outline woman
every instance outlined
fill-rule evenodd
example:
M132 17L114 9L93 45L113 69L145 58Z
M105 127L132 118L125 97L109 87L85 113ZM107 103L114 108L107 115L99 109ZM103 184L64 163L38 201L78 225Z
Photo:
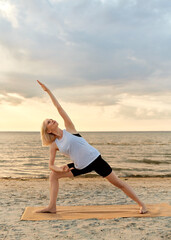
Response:
M42 143L44 145L50 145L50 154L49 167L51 171L50 178L50 201L49 206L37 212L50 213L56 213L56 202L58 193L59 185L58 179L66 177L73 177L93 171L93 170L106 179L115 186L121 189L124 193L135 201L139 205L140 209L140 213L142 214L147 212L145 204L140 200L130 186L124 182L119 179L112 170L112 169L107 162L103 160L98 150L93 147L86 142L76 130L74 125L69 117L50 90L43 84L37 80L43 90L47 92L61 117L63 118L66 129L63 130L59 128L58 124L55 120L51 119L47 119L43 122L41 131ZM64 166L59 167L54 165L55 159L56 151L61 151L63 154L68 155L73 162Z

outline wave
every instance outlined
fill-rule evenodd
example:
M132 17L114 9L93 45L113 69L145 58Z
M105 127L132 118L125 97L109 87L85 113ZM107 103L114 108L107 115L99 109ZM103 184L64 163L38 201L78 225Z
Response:
M95 146L95 145L99 146L97 145L102 145L102 146L106 145L121 146L146 146L148 145L153 146L151 145L157 146L155 145L160 146L164 146L171 145L171 143L157 143L153 142L155 143L151 142L138 143L134 143L130 142L131 143L125 142L120 143L116 142L104 142L106 143L102 142L100 143L94 142L90 142L90 144Z
M171 176L171 174L163 174L165 175L157 174L152 175L144 174L126 174L123 176L119 176L122 177L127 177L134 178L132 177L139 178L170 178Z
M0 180L19 180L23 181L34 180L47 180L50 178L46 176L41 176L43 177L39 176L41 177L0 177Z
M165 175L159 174L150 175L146 174L138 174L126 173L128 174L124 174L117 176L120 178L171 178L171 174L170 173L168 174L163 174ZM47 180L50 178L46 176L41 176L43 177L0 177L0 180L16 180L27 181L31 180L29 181L40 180ZM88 174L75 177L77 178L102 178L102 177L94 173L92 173Z
M157 165L162 164L170 164L170 161L165 161L161 160L163 161L158 160L154 160L143 158L145 159L139 160L128 160L129 162L136 163L140 163L153 164Z

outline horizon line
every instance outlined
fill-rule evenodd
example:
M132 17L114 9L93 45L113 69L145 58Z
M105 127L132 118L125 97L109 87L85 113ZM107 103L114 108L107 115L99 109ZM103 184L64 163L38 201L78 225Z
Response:
M77 131L80 132L171 132L171 130L97 130L93 131L89 130L84 131L86 130L82 131ZM40 134L40 131L36 130L28 130L30 131L24 130L0 130L1 133L5 132L4 133L10 132L8 133L15 132L19 132L23 133L21 132L25 133L24 132L26 133L33 132L31 133L36 132L34 133L39 132Z

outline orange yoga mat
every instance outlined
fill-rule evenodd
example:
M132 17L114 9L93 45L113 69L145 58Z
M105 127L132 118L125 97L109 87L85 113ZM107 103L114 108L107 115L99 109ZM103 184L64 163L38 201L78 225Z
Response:
M167 203L160 203L158 204L146 204L148 211L148 212L144 214L140 214L138 205L99 205L77 206L57 206L57 211L55 214L45 213L35 213L35 211L43 208L45 207L26 207L26 208L21 218L21 220L30 220L34 221L47 220L62 220L85 219L111 219L125 217L151 217L164 216L171 217L171 206Z

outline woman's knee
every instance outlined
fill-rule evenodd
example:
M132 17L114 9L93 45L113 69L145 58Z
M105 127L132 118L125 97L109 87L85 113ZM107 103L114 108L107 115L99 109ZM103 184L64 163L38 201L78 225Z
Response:
M54 181L58 180L59 178L58 174L56 172L52 171L51 171L49 179L51 182Z
M61 178L69 177L73 177L73 175L71 171L69 172L59 172L59 173L52 171L50 174L50 181L55 181Z

